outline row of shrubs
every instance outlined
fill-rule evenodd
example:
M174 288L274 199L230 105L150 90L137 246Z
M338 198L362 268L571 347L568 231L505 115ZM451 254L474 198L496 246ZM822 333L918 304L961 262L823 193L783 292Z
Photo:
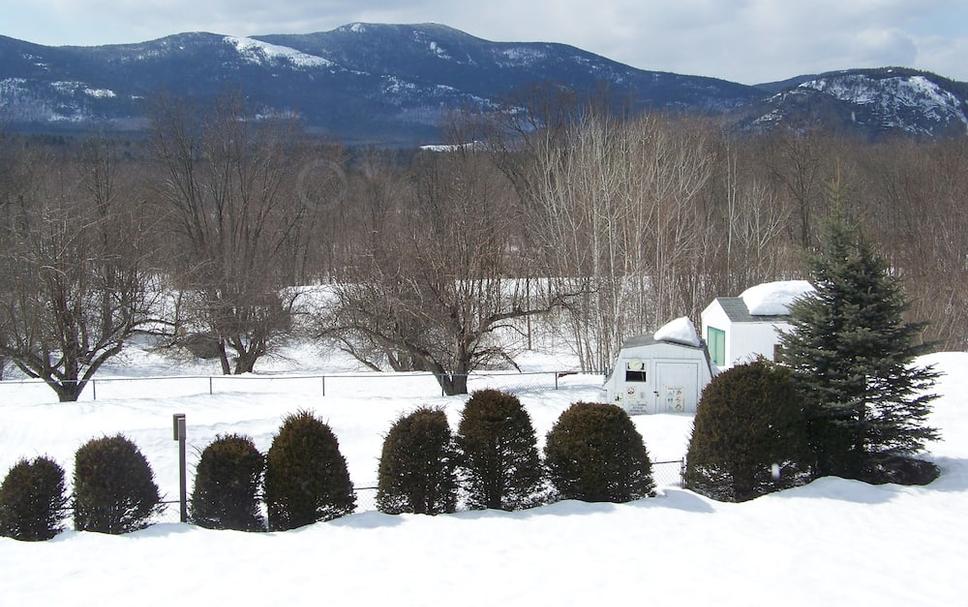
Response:
M651 463L642 438L625 412L615 405L575 403L561 415L548 435L542 462L530 417L515 396L495 390L484 390L473 393L463 410L457 433L452 433L443 410L423 407L396 420L385 438L378 468L377 508L383 512L435 514L455 511L460 495L469 509L519 510L559 499L623 502L654 495ZM309 412L300 411L285 418L266 455L259 452L248 436L220 435L201 452L191 499L190 520L203 527L249 531L286 530L348 514L356 508L356 496L337 440L329 426ZM63 469L46 457L17 463L0 486L0 534L24 540L45 540L57 534L68 509L73 508L75 529L119 534L145 527L162 506L149 464L133 443L121 435L92 440L78 450L75 463L73 499L66 498ZM265 501L267 518L263 517L260 500Z
M149 464L138 448L127 438L119 435L91 440L76 451L73 484L73 500L66 497L64 470L54 461L46 457L22 460L12 467L0 486L0 535L26 540L47 540L57 534L68 511L73 509L75 529L116 534L143 528L149 519L162 511L163 507Z

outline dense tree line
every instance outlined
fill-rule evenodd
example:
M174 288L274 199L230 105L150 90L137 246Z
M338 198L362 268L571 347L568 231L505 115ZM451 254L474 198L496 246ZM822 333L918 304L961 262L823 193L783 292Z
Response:
M157 114L151 138L96 138L56 140L9 136L0 140L0 357L27 375L44 378L65 401L75 399L94 372L137 332L157 333L167 346L182 343L219 360L224 373L249 372L287 336L301 330L351 354L373 369L434 371L447 393L465 392L467 374L482 368L511 365L516 349L528 347L535 317L573 348L585 371L608 366L622 341L683 313L695 318L713 296L735 294L760 281L805 276L807 254L818 246L819 226L830 211L829 183L838 180L846 202L912 300L907 319L928 322L920 339L946 349L963 349L968 341L968 139L859 141L815 132L739 137L703 120L656 116L625 117L585 108L560 109L529 125L477 117L454 122L454 141L484 141L441 151L343 149L304 132L294 121L255 120L239 101L229 99L210 112L169 101ZM300 285L327 284L322 297L308 298Z

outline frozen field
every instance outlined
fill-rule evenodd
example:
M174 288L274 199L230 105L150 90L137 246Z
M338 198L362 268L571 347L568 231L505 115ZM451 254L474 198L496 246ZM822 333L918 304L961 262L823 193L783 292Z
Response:
M392 604L397 605L577 605L640 602L662 605L962 605L968 593L968 520L968 353L949 353L926 357L944 372L932 421L945 436L928 454L943 468L942 478L925 488L879 487L833 478L743 504L721 504L669 486L658 497L624 505L564 502L520 513L470 512L432 517L365 512L291 532L268 534L210 531L176 523L175 511L147 530L119 537L69 531L50 542L31 544L0 538L0 605L159 605L222 602L246 605ZM50 454L69 471L74 450L92 436L124 432L143 449L167 498L177 497L176 445L171 439L171 413L187 413L190 446L200 449L218 433L241 432L252 436L261 450L267 449L282 416L301 407L314 410L334 427L355 486L373 485L383 435L396 415L423 404L444 406L455 427L464 398L441 398L432 378L378 379L347 377L328 381L326 398L315 380L261 381L223 389L210 396L192 380L99 386L98 402L51 404L51 393L28 386L0 385L0 474L20 457ZM533 418L540 440L569 402L604 398L598 375L563 377L557 391L550 376L475 378L470 385L504 387L518 394ZM688 416L637 416L636 420L653 460L680 459L684 453L691 423ZM115 375L170 373L147 359L110 372ZM533 356L522 361L527 370L553 369L559 361ZM333 364L312 370L353 371ZM365 508L371 497L363 493L359 500Z

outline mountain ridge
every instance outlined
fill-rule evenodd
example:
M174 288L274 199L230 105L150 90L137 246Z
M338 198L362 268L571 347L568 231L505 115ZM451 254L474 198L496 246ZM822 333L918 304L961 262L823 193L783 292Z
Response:
M440 141L440 123L454 109L498 110L524 88L545 83L583 95L605 88L636 111L686 112L717 116L737 130L755 132L779 128L834 128L871 137L891 133L930 137L968 132L968 84L910 68L867 68L803 75L771 83L747 85L716 78L640 69L566 44L550 42L493 42L442 24L379 24L356 22L318 33L233 36L203 31L178 33L148 41L94 46L45 46L0 35L0 121L14 128L85 130L91 128L144 129L151 101L162 91L207 102L228 90L239 90L259 115L299 115L310 129L352 142L419 144Z

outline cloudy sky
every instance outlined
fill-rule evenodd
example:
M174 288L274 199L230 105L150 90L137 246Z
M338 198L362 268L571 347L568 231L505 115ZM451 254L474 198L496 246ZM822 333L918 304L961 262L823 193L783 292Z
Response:
M714 76L750 83L781 79L798 74L852 67L899 65L930 70L968 82L968 0L474 0L41 0L0 0L0 34L46 44L96 44L140 41L178 32L200 30L239 35L323 31L354 21L399 23L440 22L488 39L514 41L552 41L568 43L641 68Z

